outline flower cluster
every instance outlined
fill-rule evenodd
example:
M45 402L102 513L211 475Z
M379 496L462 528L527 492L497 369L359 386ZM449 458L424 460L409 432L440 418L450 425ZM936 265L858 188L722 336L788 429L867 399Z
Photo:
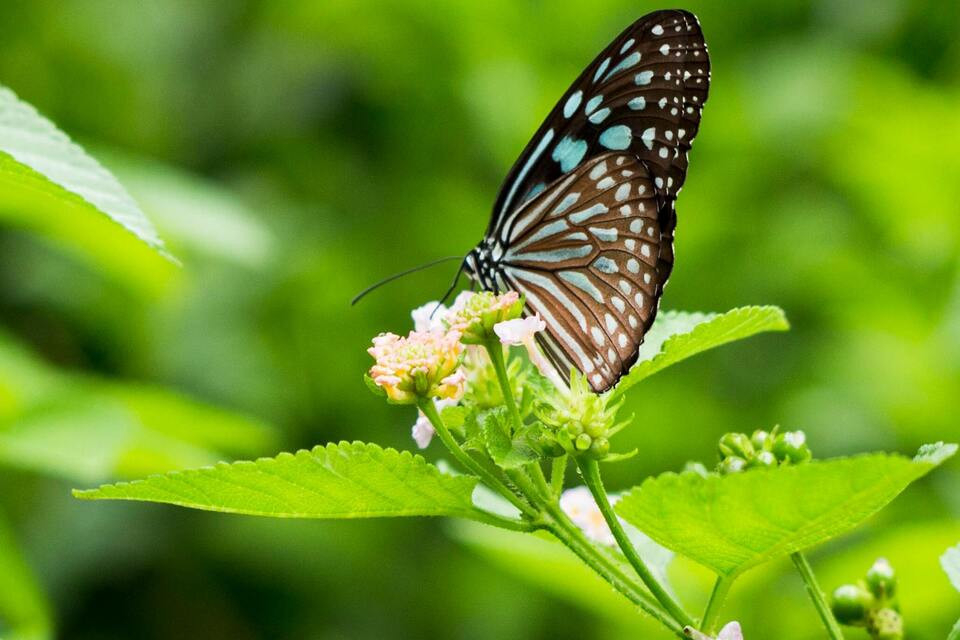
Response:
M787 464L799 464L809 461L813 455L806 442L806 437L804 431L790 431L778 433L778 426L770 432L756 429L750 437L743 433L728 432L719 441L718 449L720 460L717 471L724 474L740 472L745 469L763 467L774 467Z
M406 338L390 333L382 334L373 339L373 346L367 350L376 361L369 371L369 376L378 387L382 388L391 402L401 404L415 404L418 400L428 398L458 398L463 392L465 377L459 368L463 348L457 331L413 331Z
M559 500L560 507L566 514L584 533L591 540L606 545L615 545L616 541L593 496L585 485L565 490ZM619 496L610 495L609 500L612 506L619 500Z
M886 558L878 558L866 573L865 578L854 584L846 584L839 587L833 592L831 608L838 622L851 626L864 627L871 636L878 640L900 640L904 637L903 622L896 599L897 591L897 579L894 569Z
M623 402L611 403L609 396L595 394L584 376L574 373L568 393L557 393L547 402L543 402L538 408L538 416L545 425L551 429L557 442L565 452L573 454L582 454L601 459L608 455L610 447L609 437L624 427L626 422L616 423L616 415Z
M716 637L716 640L743 640L743 636L740 624L736 620L728 623L724 626ZM695 630L689 629L686 633L694 640L712 640L710 637Z
M477 293L469 292L461 293L445 316L444 321L449 328L460 333L463 344L481 344L495 336L494 327L500 323L519 318L523 307L523 301L517 293L512 291L499 295L488 292Z

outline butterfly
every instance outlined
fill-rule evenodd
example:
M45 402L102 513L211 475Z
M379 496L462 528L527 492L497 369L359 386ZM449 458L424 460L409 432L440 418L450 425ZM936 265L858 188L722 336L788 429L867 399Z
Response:
M687 154L698 129L710 82L710 62L698 18L684 10L661 10L640 18L609 44L569 87L518 158L500 189L484 239L465 257L462 269L481 288L499 293L510 289L526 296L526 314L538 314L547 326L537 339L551 363L564 378L573 367L586 377L595 393L612 388L636 361L640 344L652 325L674 261L675 200L686 178Z

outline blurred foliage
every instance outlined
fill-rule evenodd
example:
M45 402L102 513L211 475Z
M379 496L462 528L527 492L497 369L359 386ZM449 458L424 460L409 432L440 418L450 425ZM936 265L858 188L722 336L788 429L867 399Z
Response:
M59 634L71 638L622 637L627 620L599 596L558 597L562 566L545 559L556 575L526 582L446 536L437 521L296 523L182 512L163 507L73 503L61 477L108 476L288 450L346 437L409 449L413 412L377 402L360 381L370 335L409 327L408 309L442 293L452 273L437 268L402 280L351 309L346 301L364 285L398 269L468 249L482 234L499 181L554 101L592 56L634 18L660 6L645 2L450 2L339 0L208 1L13 0L0 7L0 81L88 147L117 175L152 218L182 269L137 251L108 224L81 225L64 210L61 225L39 224L54 212L6 207L0 221L1 435L32 434L18 446L60 454L0 472L0 504L21 547L40 584L17 595L24 625L43 631L46 606L30 593L47 592ZM618 444L641 455L606 472L614 490L696 458L712 465L718 435L777 424L805 430L817 457L867 450L913 451L924 442L956 438L960 376L960 101L960 5L950 0L875 0L712 3L698 0L685 6L700 16L713 59L713 86L678 207L677 265L664 299L664 308L715 311L752 303L782 305L795 329L703 355L650 379L627 395L637 419ZM954 460L856 532L811 555L828 590L884 554L898 567L909 638L941 639L957 618L957 598L937 565L937 554L960 538L960 470ZM753 569L734 588L727 614L741 619L748 637L776 627L784 640L818 638L822 632L789 563ZM140 458L120 452L187 437L191 445ZM703 598L695 569L677 561L677 586ZM20 565L0 549L5 580ZM279 439L266 437L260 423L276 425Z

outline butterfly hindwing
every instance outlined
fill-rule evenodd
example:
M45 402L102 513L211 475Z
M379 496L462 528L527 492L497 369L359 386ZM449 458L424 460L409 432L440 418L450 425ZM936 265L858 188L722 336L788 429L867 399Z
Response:
M602 391L612 386L635 361L638 348L654 317L663 285L656 269L663 239L657 214L657 200L652 171L633 154L611 151L588 160L522 206L505 232L510 240L497 268L497 288L516 290L526 295L528 312L540 314L547 326L542 345L555 366L565 375L572 366L584 373L595 390Z
M512 167L497 197L488 235L501 235L520 206L541 190L594 156L611 151L629 151L645 162L651 170L658 196L658 212L664 232L671 232L674 224L673 202L685 179L688 149L699 128L701 110L708 94L710 66L706 45L698 21L693 14L680 10L664 10L645 15L619 35L583 72L562 97Z

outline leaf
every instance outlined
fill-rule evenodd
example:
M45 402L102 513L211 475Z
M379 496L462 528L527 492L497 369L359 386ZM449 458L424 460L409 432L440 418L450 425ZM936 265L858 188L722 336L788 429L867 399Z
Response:
M6 640L42 640L52 637L52 621L50 607L33 573L27 564L5 519L0 516L0 635Z
M153 226L116 178L32 107L19 99L10 89L0 86L0 150L7 156L0 164L6 171L12 171L10 160L41 175L54 185L76 195L154 248L162 252L163 244Z
M165 503L203 510L286 518L356 518L402 516L449 516L474 517L478 513L472 502L472 493L478 480L473 476L447 476L419 456L360 442L342 442L256 460L170 473L131 482L104 485L97 489L73 492L80 499L119 499Z
M670 311L660 313L640 347L637 362L610 393L615 397L646 378L671 365L704 351L766 331L784 331L790 328L782 309L774 306L749 306L734 309L722 314L693 313Z
M18 345L13 339L0 332L0 462L6 465L85 482L96 482L112 477L136 477L177 468L212 464L228 454L253 455L269 449L274 440L274 432L265 425L244 416L206 405L165 389L58 371Z
M940 444L930 448L925 447L917 458L911 459L898 455L873 454L767 469L759 469L725 476L669 473L648 480L625 495L615 507L622 517L661 544L698 562L724 576L733 576L761 563L811 547L848 531L881 509L909 485L956 452L955 444Z
M940 558L940 562L943 569L955 589L960 593L960 544L948 549Z
M500 467L508 469L520 467L538 459L538 454L528 441L526 434L521 434L512 440L509 434L508 422L509 417L505 410L491 410L484 415L483 422L484 440L488 454Z

